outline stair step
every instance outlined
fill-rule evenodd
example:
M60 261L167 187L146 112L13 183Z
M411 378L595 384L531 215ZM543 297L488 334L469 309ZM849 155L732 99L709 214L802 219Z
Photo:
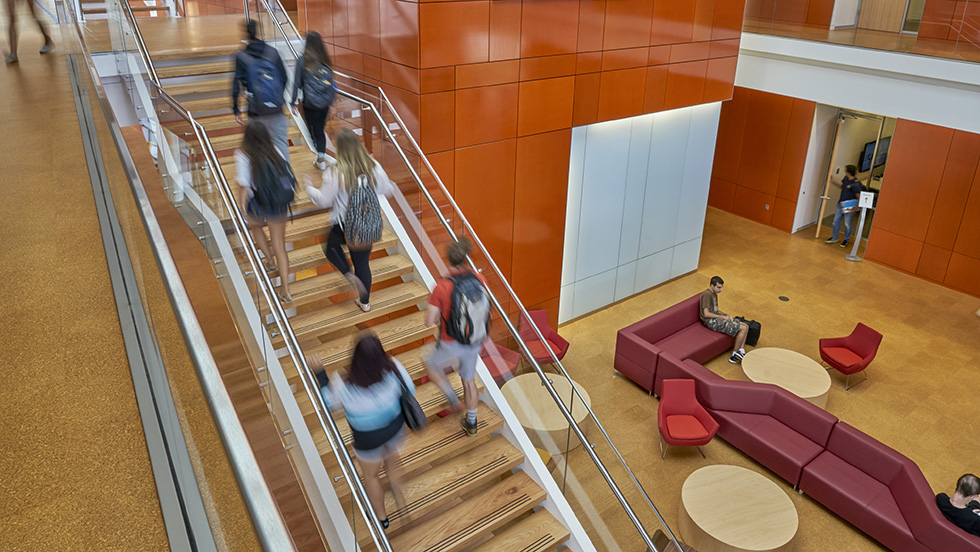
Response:
M211 136L209 132L209 138L213 148L216 152L231 149L238 148L241 144L243 137L244 127L240 127L241 131L217 136ZM287 134L290 139L297 143L302 142L302 134L298 127L289 125Z
M336 270L294 282L290 284L290 292L293 298L293 302L289 304L290 308L296 307L321 300L350 290L346 279ZM370 261L370 266L372 277L375 283L389 280L412 272L414 268L410 261L400 255L389 255ZM268 314L268 310L263 304L263 312Z
M398 463L407 479L417 474L443 462L447 459L477 447L491 438L491 434L503 427L503 419L487 405L480 403L478 425L479 434L475 437L469 437L461 427L457 416L450 416L434 419L426 430L419 432L410 432L404 441ZM330 470L331 475L338 475L339 471L333 451L324 443L317 447L323 460ZM339 497L349 496L350 490L346 482L341 479L334 484ZM383 469L381 473L382 481L388 478ZM322 433L322 429L315 432Z
M180 95L226 91L230 94L232 86L232 79L223 77L222 78L170 84L165 84L164 88L166 92L175 97Z
M185 109L193 114L219 110L232 110L232 104L230 95L223 95L219 97L185 101L180 103Z
M371 327L371 331L378 336L387 351L431 336L436 333L436 328L425 326L425 311L420 311L386 322ZM305 348L305 354L316 354L322 361L327 373L346 368L349 364L358 335L349 334L315 347ZM297 377L297 373L288 357L284 357L279 360L291 382Z
M285 231L285 242L292 242L317 236L325 235L327 227L330 225L330 219L331 213L329 209L318 213L300 217L296 217L287 223ZM266 227L265 232L268 239L269 231Z
M385 503L390 525L386 532L390 538L412 526L413 522L440 509L459 497L480 488L518 467L524 460L524 455L501 435L484 444L452 459L407 481L402 490L404 504L399 507L391 491L386 492ZM356 533L361 536L359 544L364 548L373 541L366 529ZM344 506L349 514L350 502L344 501ZM357 516L358 522L363 522L363 518Z
M288 251L290 273L295 273L307 269L316 267L327 263L321 244L315 244L313 245ZM382 233L382 237L380 241L374 244L374 250L380 250L397 245L398 239L386 229ZM273 270L269 275L273 277L276 276L278 271ZM242 263L243 270L247 270L247 263Z
M212 74L229 73L234 72L234 60L204 63L168 66L156 68L157 75L160 79L179 77Z
M391 539L392 548L401 552L458 552L477 543L489 533L499 528L532 508L544 500L546 493L523 471L512 476L467 500L463 504L445 512ZM495 550L512 550L507 548L494 547Z
M362 311L353 300L343 301L292 317L290 323L295 334L301 340L308 340L312 338L321 338L341 330L366 322L393 312L418 305L428 297L428 289L414 281L410 281L373 292L371 299L371 310L367 312ZM278 349L284 342L280 336L271 340ZM269 330L274 330L276 326L272 325Z
M554 550L569 538L570 532L551 513L543 508L533 514L498 533L488 542L473 549L469 552L492 552L504 550L511 552L542 552Z
M437 413L449 407L449 403L446 397L435 383L430 382L416 387L416 398L428 419L434 419ZM304 416L314 416L313 407L304 391L296 392L297 400L300 404L300 409ZM349 426L345 418L341 417L335 420L346 445L351 446L353 441ZM457 396L463 397L463 386L458 374L454 373L447 377ZM483 390L482 384L477 382L479 393Z
M395 356L403 365L415 384L418 385L421 378L427 375L424 359L430 350L430 346L423 346L414 348L408 351ZM297 373L291 363L282 365L290 385L296 385L295 389L301 389L302 385ZM371 329L375 330L380 326L376 326ZM345 369L345 366L337 369ZM281 362L287 359L280 359ZM296 397L301 397L298 393Z

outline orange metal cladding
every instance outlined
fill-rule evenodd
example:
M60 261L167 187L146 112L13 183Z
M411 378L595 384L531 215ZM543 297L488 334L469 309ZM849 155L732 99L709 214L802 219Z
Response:
M890 149L885 181L878 202L866 258L922 277L975 296L980 296L976 284L980 279L980 159L980 135L927 124L899 119Z
M723 104L720 122L708 204L713 206L788 232L791 231L816 103L736 86L732 100Z
M322 33L339 68L383 86L445 181L452 182L452 192L527 306L548 309L555 325L560 282L571 127L731 98L745 0L686 0L682 2L652 2L648 0L411 0L298 0L301 27Z

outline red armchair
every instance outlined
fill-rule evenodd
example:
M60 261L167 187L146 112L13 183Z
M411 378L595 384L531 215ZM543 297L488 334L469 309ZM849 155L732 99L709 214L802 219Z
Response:
M662 382L661 397L658 409L658 426L662 456L664 459L667 449L664 444L676 446L695 446L704 458L701 446L710 442L719 429L719 425L697 401L695 393L695 381L687 379L667 379Z
M549 347L559 361L563 359L569 347L569 343L550 327L548 320L548 314L546 310L534 310L528 312L529 319L522 314L519 331L522 340L524 340L538 364L552 364L554 360L549 352ZM546 341L541 341L534 330L535 325Z
M858 323L856 327L849 336L838 338L827 338L819 340L820 355L823 361L846 376L845 390L850 389L849 380L850 376L859 372L863 372L875 357L883 336L876 331L862 323ZM855 384L858 385L868 379L865 371L865 378Z
M506 381L514 377L514 372L520 363L521 357L518 353L509 349L497 345L491 341L487 341L481 351L480 355L496 383L500 386Z

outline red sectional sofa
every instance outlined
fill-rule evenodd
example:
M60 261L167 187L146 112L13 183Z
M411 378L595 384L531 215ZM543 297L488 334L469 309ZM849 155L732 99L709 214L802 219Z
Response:
M934 492L914 462L820 408L774 385L725 380L700 364L732 348L731 338L705 329L697 317L698 295L620 331L617 337L615 369L654 394L660 394L663 379L694 379L698 400L720 424L719 436L887 547L898 552L980 552L980 537L972 536L946 520L936 506Z
M661 352L668 352L678 359L688 359L703 363L732 348L734 344L734 338L708 329L701 323L698 311L700 294L686 300L623 329L618 332L614 363L614 369L653 394L658 360Z

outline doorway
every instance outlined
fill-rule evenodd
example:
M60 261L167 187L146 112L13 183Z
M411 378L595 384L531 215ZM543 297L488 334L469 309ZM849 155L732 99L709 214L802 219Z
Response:
M794 231L803 229L802 234L824 239L830 237L834 217L841 190L834 182L840 183L848 164L857 168L857 177L865 191L870 191L875 194L875 204L883 183L889 148L897 120L893 118L826 105L818 104L815 113L814 122L804 175L800 190L794 227ZM873 223L874 207L867 211L861 237L862 241L867 241ZM852 220L853 230L857 233L860 216L858 211ZM839 234L844 233L843 224Z

